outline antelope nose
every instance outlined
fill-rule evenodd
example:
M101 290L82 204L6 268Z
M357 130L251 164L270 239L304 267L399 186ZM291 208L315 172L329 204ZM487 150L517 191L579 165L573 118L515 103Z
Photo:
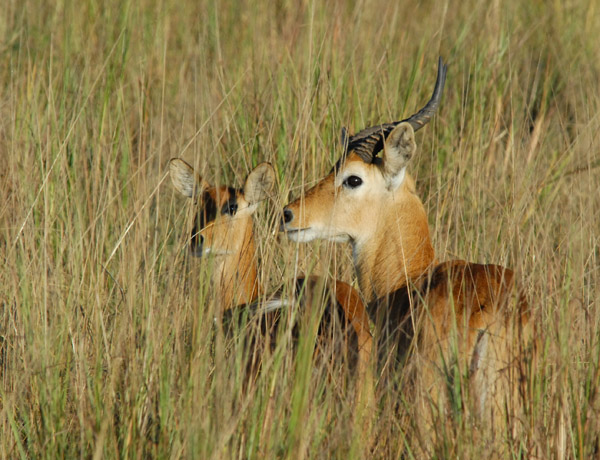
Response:
M283 223L286 224L292 221L294 217L294 215L292 211L290 209L286 208L285 208L283 212Z

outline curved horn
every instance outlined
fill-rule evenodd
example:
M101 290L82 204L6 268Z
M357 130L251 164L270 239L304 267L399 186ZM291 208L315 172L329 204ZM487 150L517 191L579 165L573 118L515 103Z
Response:
M441 101L442 96L445 83L447 68L441 57L439 57L438 64L438 72L435 87L432 96L426 105L416 113L407 119L400 122L400 123L406 121L413 127L414 131L418 130L429 122L437 110ZM394 126L400 124L395 122Z
M445 83L447 67L439 56L437 79L433 93L427 104L417 112L406 119L399 121L373 126L362 130L350 137L346 152L352 150L356 152L364 161L371 162L373 157L383 146L383 141L392 130L399 124L405 122L410 123L414 130L417 131L428 123L438 109L442 96Z

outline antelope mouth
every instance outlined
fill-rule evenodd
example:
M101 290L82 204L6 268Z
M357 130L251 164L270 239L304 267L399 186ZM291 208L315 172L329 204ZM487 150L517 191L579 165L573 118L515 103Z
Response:
M202 245L194 245L190 244L189 246L188 244L188 251L191 256L199 258L203 256L204 254L203 248Z
M290 240L297 242L307 242L311 241L317 237L316 233L314 231L311 227L301 228L300 229L283 227L281 229L286 235Z

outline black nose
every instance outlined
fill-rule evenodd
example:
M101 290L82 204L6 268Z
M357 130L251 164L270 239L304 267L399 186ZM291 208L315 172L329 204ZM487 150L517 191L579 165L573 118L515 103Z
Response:
M283 219L284 223L288 223L292 221L294 217L294 216L293 212L289 209L285 208L283 212Z

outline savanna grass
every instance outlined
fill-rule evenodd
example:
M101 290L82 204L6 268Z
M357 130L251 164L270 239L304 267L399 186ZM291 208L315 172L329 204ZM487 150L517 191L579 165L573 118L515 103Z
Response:
M384 397L374 412L371 430L357 418L342 389L311 364L313 335L304 336L295 355L284 336L253 385L243 383L244 360L250 355L241 341L227 341L214 325L215 306L208 287L211 263L190 259L185 249L192 211L173 191L166 179L168 158L182 155L213 183L238 185L257 162L270 161L279 173L278 191L259 213L258 231L261 283L275 290L298 272L318 273L354 281L349 249L324 243L299 246L276 235L281 207L328 171L340 153L339 131L404 117L425 102L433 86L438 54L449 63L448 79L439 117L417 137L420 153L411 168L428 211L439 261L453 257L514 267L536 313L542 356L529 384L525 434L504 439L512 458L591 458L600 452L599 352L600 212L600 64L600 8L595 0L572 2L433 2L159 1L60 1L6 0L0 12L0 339L0 457L29 457L348 458L413 456L420 441L411 436L420 416L401 395ZM458 409L450 429L441 426L433 452L440 458L478 458L487 447Z

